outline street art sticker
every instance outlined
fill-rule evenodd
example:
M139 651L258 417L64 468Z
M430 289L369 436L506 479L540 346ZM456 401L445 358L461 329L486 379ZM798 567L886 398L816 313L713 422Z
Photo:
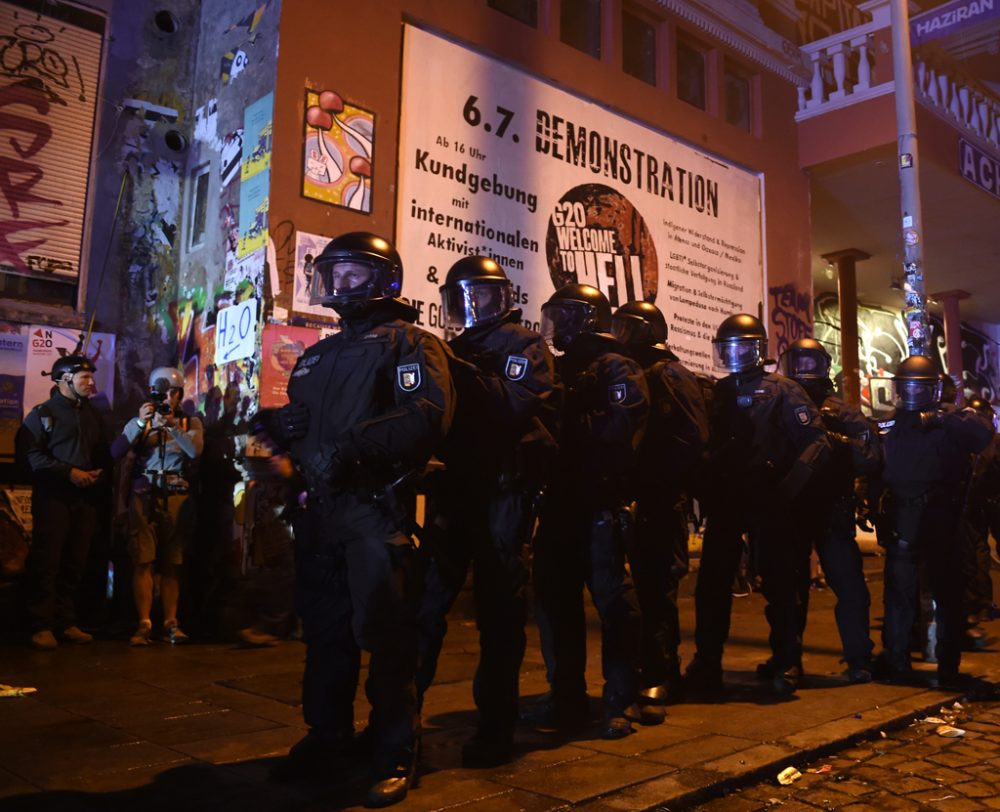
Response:
M329 243L331 238L298 231L296 233L292 312L306 318L300 318L299 321L328 323L337 318L334 311L319 305L310 305L309 287L312 277L314 260Z
M224 285L227 291L236 291L242 286L248 286L250 296L262 296L264 287L264 269L266 248L261 248L241 259L237 259L234 253L227 254L227 258Z
M0 1L0 106L3 110L5 136L0 141L0 162L4 167L4 181L0 186L0 271L48 279L75 280L79 274L94 122L97 99L103 36L98 30L88 30ZM98 29L103 30L103 17L91 15Z
M371 211L371 200L375 123L374 114L344 100L340 94L331 90L318 91L306 90L303 180L302 193L305 197L367 213Z
M241 258L265 246L268 238L268 219L273 113L273 93L269 93L246 108L244 114L239 211L239 237L237 256Z
M711 340L722 318L734 312L756 313L764 303L760 176L493 59L422 30L405 27L397 203L396 244L408 267L403 294L418 311L418 323L441 334L445 328L438 289L451 264L470 254L486 255L502 265L511 279L526 325L538 329L542 305L562 283L579 282L597 286L615 307L634 299L654 301L664 312L671 329L671 345L683 362L695 371L713 371ZM313 120L325 125L323 104L319 104Z

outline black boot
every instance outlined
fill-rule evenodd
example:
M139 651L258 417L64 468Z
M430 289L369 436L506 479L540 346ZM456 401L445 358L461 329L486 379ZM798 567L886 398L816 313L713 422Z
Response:
M380 808L396 804L404 799L415 780L415 770L417 746L404 748L400 753L399 763L395 766L378 774L375 781L369 789L364 806L371 808Z

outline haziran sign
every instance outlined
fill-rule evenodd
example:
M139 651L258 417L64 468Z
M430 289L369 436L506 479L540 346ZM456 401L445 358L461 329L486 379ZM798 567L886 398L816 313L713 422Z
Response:
M686 365L701 372L712 370L711 339L723 318L733 312L756 313L762 299L761 177L490 57L408 25L405 30L397 211L397 247L408 264L403 293L419 311L418 323L440 333L445 328L438 289L452 264L467 255L486 255L502 265L513 283L515 300L528 327L538 328L541 307L555 290L574 281L599 287L614 308L631 300L654 301L663 311L670 326L672 348ZM521 372L516 360L505 368L508 378Z
M1000 161L979 149L960 137L959 141L960 155L960 175L994 196L1000 199Z
M952 34L987 20L1000 16L1000 0L955 0L912 18L910 22L911 44L915 45Z

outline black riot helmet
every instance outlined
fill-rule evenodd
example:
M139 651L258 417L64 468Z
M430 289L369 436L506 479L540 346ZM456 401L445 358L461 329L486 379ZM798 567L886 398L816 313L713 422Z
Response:
M713 344L716 367L732 373L740 373L764 367L767 349L767 335L763 323L757 318L748 314L735 314L724 320L718 328Z
M448 326L456 329L469 328L499 321L511 311L513 300L512 285L500 265L493 260L482 256L468 256L456 262L448 272L445 282L440 288L442 306Z
M666 351L668 331L664 315L654 303L643 301L631 301L617 308L612 319L612 334L628 347L652 347Z
M67 374L72 376L79 372L84 371L92 373L96 373L96 366L91 359L83 355L73 354L72 355L62 356L55 360L50 372L48 373L53 382L57 383L64 378Z
M556 291L542 307L541 335L557 350L565 351L576 338L585 333L610 332L612 325L612 316L610 304L604 294L596 288L589 285L579 284L569 284Z
M904 411L924 411L936 409L940 396L941 381L933 363L927 356L914 355L907 358L899 364L893 379L894 393Z
M310 304L318 304L334 308L342 315L360 311L372 302L395 299L401 292L403 270L400 256L387 240L369 232L351 232L334 238L313 262L312 275L309 285Z
M798 339L791 343L779 359L779 371L784 375L800 381L828 381L832 358L820 342L813 338L807 338Z
M953 379L948 375L943 372L939 374L939 379L941 384L940 401L942 403L955 404L957 393L956 385Z

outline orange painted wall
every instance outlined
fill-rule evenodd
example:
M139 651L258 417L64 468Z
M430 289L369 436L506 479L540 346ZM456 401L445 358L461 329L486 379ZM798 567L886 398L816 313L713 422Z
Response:
M799 167L795 88L784 80L729 53L735 61L755 73L756 135L741 131L710 112L704 112L676 99L672 89L672 47L658 70L663 87L654 88L622 72L618 26L622 0L605 0L604 59L597 60L558 41L558 2L539 3L543 16L535 30L489 8L485 0L373 0L366 2L320 4L306 0L285 0L282 7L281 36L275 103L270 224L290 221L302 231L331 235L364 228L390 236L394 234L396 165L403 21L423 26L544 78L705 150L764 175L767 279L769 286L793 283L799 291L811 292L809 253L809 184ZM300 197L304 87L333 88L377 115L372 214L367 216ZM666 17L658 53L671 44L674 32L673 21ZM726 54L724 47L699 35L701 42ZM656 3L648 3L650 13L667 14Z

